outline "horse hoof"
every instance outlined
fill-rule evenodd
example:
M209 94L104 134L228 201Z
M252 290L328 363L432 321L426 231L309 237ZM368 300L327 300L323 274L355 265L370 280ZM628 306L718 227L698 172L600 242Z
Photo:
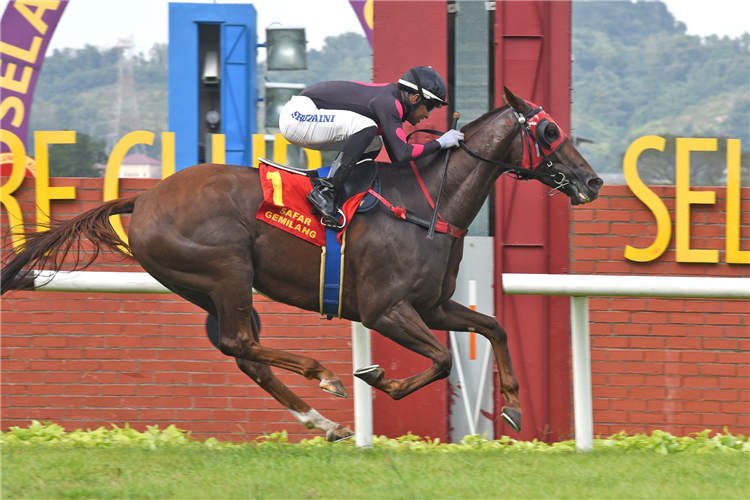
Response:
M322 380L319 385L324 391L332 394L336 396L344 398L348 398L348 394L343 384L340 380L330 381L332 380Z
M517 433L521 431L521 412L513 408L507 407L503 407L502 411L501 416L512 429Z
M355 436L355 433L348 428L339 424L338 424L326 433L326 441L331 442L337 442L349 439Z
M384 371L378 364L369 366L357 369L353 374L355 376L359 378L365 382L369 385L371 385L384 376Z

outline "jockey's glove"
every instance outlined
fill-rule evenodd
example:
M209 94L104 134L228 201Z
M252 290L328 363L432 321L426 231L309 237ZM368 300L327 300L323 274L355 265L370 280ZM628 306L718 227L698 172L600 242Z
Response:
M442 149L459 147L459 141L464 141L464 134L457 130L453 129L448 131L439 138L437 139Z

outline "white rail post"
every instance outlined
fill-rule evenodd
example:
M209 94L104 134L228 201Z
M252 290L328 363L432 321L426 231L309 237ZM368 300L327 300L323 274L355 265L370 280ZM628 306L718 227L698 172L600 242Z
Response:
M453 361L459 377L460 390L469 428L469 432L472 436L476 434L476 428L471 410L468 388L466 382L456 338L454 331L450 331L449 336L453 353Z
M740 278L648 276L571 275L502 273L502 289L504 294L571 296L571 331L573 356L575 429L578 450L591 450L593 446L593 426L592 393L589 340L588 296L646 297L750 299L750 278Z
M372 446L373 426L372 389L368 384L354 376L354 417L355 445L359 448ZM371 365L370 346L370 331L359 322L352 322L352 337L353 371Z
M579 451L589 451L593 449L593 419L590 350L589 312L587 296L571 296L571 327L574 392L575 432L576 446Z

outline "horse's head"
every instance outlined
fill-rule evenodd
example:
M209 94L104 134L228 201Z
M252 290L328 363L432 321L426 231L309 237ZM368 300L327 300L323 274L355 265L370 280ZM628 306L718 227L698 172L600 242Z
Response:
M565 133L541 107L531 104L515 95L505 86L503 99L515 112L521 128L511 153L514 164L521 164L523 168L547 175L537 177L541 182L568 195L573 206L594 201L597 197L603 182L577 150Z

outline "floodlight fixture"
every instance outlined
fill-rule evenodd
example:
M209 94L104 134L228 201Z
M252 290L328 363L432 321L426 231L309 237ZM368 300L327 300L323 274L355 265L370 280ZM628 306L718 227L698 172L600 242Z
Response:
M306 41L305 28L302 26L286 26L277 24L266 27L266 45L267 53L266 62L267 70L302 70L307 69L306 52Z
M208 125L211 130L215 130L218 126L221 120L221 116L218 110L211 110L206 113L205 118Z
M218 84L220 80L220 69L219 56L217 51L207 51L205 54L204 66L202 79L204 84Z
M273 128L277 129L279 126L279 118L283 107L292 97L297 95L305 88L305 84L287 83L275 83L267 82L265 85L265 124L266 128Z

